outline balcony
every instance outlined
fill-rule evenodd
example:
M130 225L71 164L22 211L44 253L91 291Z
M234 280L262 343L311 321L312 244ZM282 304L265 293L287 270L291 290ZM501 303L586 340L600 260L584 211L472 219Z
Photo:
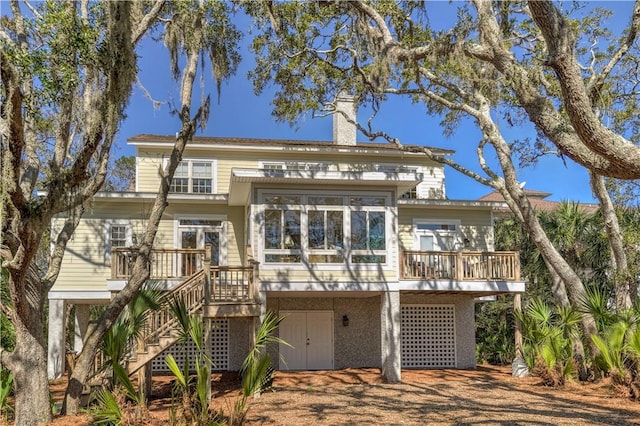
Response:
M401 255L401 265L400 276L402 280L444 280L467 281L520 281L520 271L519 256L517 252L506 251L502 252L476 252L454 251L403 251Z
M196 292L204 303L205 315L216 316L253 316L258 298L258 262L252 262L247 266L227 266L211 265L211 261L207 254L211 252L209 248L203 249L152 249L150 257L149 274L149 279L156 280L179 280L185 282L197 279L199 288ZM111 251L111 278L117 280L127 280L130 276L139 251L135 248L116 248ZM190 303L198 303L194 299ZM182 283L176 289L182 288ZM202 273L208 270L208 274Z

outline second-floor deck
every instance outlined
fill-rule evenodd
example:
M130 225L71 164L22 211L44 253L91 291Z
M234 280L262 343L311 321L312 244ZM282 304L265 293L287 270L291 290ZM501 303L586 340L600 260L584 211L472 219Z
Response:
M202 292L205 306L240 304L256 304L259 298L258 262L252 262L248 265L226 266L212 265L206 255L208 249L155 249L151 251L150 268L150 279L162 280L169 279L184 281L196 274L202 272L204 285ZM496 281L513 282L521 280L519 258L518 253L510 251L496 252L449 251L401 251L398 268L400 279L404 281ZM111 275L113 279L126 280L131 273L131 269L138 252L134 249L118 248L112 251ZM209 271L208 275L202 271Z

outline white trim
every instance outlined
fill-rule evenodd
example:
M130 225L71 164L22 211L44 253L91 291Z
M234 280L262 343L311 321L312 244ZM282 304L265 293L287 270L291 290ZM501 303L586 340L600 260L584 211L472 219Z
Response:
M261 268L268 270L285 268L294 269L307 269L308 257L311 252L308 246L308 212L316 206L308 205L307 196L334 196L343 198L343 204L336 206L328 205L320 207L323 210L343 210L343 235L345 246L342 250L337 250L333 252L347 255L342 263L313 263L315 268L326 270L344 270L345 266L351 270L370 271L377 270L380 265L386 268L393 265L393 217L395 216L394 193L390 191L358 191L358 192L311 190L307 191L263 188L257 190L258 200L256 204L257 211L255 216L260 224L257 244ZM283 262L265 262L266 251L264 241L265 236L264 213L269 207L264 201L264 196L271 195L296 195L300 197L302 203L289 205L285 204L276 205L284 211L288 208L292 210L300 211L300 248L290 252L294 255L300 255L302 261L289 263ZM376 250L372 255L385 255L385 263L352 263L349 255L367 255L367 249L354 251L348 246L351 230L351 215L352 211L385 212L385 250ZM385 206L355 206L349 204L348 198L353 196L372 197L381 197L385 199ZM286 254L286 249L280 249L278 253L273 249L273 254Z
M136 158L135 167L135 192L138 192L139 190L139 181L140 183L139 174L139 166L141 158L138 156L138 152L136 152L135 160Z
M53 300L65 300L69 299L80 300L90 300L94 299L99 300L109 300L111 297L111 291L96 291L88 290L84 291L70 290L60 290L58 291L49 291L48 295L48 299Z
M218 185L218 174L217 159L213 158L185 157L184 156L180 162L181 163L187 162L189 164L188 169L189 192L168 192L171 194L181 194L204 195L210 195L218 193L217 189ZM207 193L193 192L192 182L194 178L192 175L192 163L194 162L210 163L212 166L212 177L211 175L212 182L211 189L212 193ZM163 158L162 167L165 168L169 160L168 158Z
M133 244L133 224L131 220L127 219L105 219L103 223L104 223L105 236L104 237L104 253L103 258L107 265L110 265L111 257L112 246L111 239L111 228L114 226L126 226L126 238L125 247L131 247Z
M173 219L174 237L174 247L179 248L181 245L180 235L179 234L180 230L202 230L202 232L213 231L218 231L220 234L219 261L220 265L227 265L228 259L228 224L227 215L222 214L208 215L178 214L175 214ZM221 226L203 225L180 225L180 220L186 220L185 219L200 220L212 220L221 222Z
M404 157L411 156L424 158L428 160L423 152L409 152L395 148L393 145L360 143L353 145L337 145L330 141L319 141L325 145L314 145L314 141L293 141L300 144L294 144L288 143L277 145L270 145L270 143L279 143L283 140L269 139L253 139L256 145L246 144L242 144L224 143L227 139L223 138L206 138L212 141L208 143L199 142L197 137L188 144L188 149L195 149L200 148L209 150L232 151L234 152L248 150L263 152L283 151L290 152L294 151L307 153L310 152L325 152L356 153L360 154L388 156L393 155L400 157ZM126 144L134 146L145 146L161 148L171 148L176 141L137 141L129 139ZM432 152L447 155L455 154L454 150L433 147L429 147ZM216 143L219 139L222 143Z
M443 219L421 218L414 218L412 223L413 250L420 250L420 243L419 236L431 234L434 238L434 246L433 250L455 250L463 248L462 247L461 219ZM455 225L455 231L445 230L424 230L418 229L418 225L422 224L429 225ZM437 236L441 236L452 237L454 247L444 248L437 244Z
M460 294L471 293L487 293L488 295L506 293L523 293L525 289L525 283L521 281L490 281L486 280L478 281L432 280L402 280L397 282L379 281L353 282L354 281L335 282L328 288L325 283L316 281L292 280L287 280L286 283L278 280L271 281L267 279L262 279L260 285L260 292L324 292L328 294L334 292L369 292L392 291L410 291L443 292Z
M334 165L328 162L320 161L294 160L258 160L258 169L275 170L280 170L284 171L287 170L291 172L302 172L300 171L311 172L328 171ZM282 166L282 169L266 169L266 164ZM289 165L294 165L299 166L304 166L304 169L296 168L289 168Z

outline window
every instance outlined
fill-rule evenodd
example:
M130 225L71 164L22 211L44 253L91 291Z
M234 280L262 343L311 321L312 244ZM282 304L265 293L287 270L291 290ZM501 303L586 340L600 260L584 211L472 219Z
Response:
M301 229L300 222L301 216L299 210L285 210L267 209L265 212L265 262L301 262ZM270 254L269 250L275 250L276 252Z
M122 247L126 247L128 244L127 234L128 228L126 225L111 225L110 230L110 242L111 248Z
M350 263L386 263L387 255L388 226L386 222L389 216L386 211L390 200L390 196L372 195L325 195L275 194L263 193L261 198L264 206L263 214L264 221L263 246L265 263L301 263L305 258L309 263L324 264L344 264L346 260L345 254L350 253ZM351 250L346 250L348 243Z
M170 188L170 192L175 193L185 193L210 194L214 192L213 187L214 167L214 163L211 161L187 160L183 160L178 166L175 172Z
M460 239L458 233L460 222L455 220L438 219L434 220L422 219L414 220L414 248L425 251L441 250L448 251L452 251L458 248Z
M312 163L293 161L288 162L261 162L259 167L265 170L294 171L327 171L329 167L327 163Z
M418 199L417 186L411 189L400 196L401 199Z
M355 252L351 259L355 263L385 263L386 259L384 252L386 248L385 212L363 211L351 211L351 249ZM380 251L384 253L376 253Z

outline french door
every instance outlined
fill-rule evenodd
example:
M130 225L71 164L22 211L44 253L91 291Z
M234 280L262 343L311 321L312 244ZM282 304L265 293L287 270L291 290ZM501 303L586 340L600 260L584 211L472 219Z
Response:
M280 344L280 370L326 370L333 369L333 311L290 311L281 313L285 318L279 326L279 337L289 345Z
M222 228L218 228L205 226L180 226L178 232L178 240L179 248L186 249L204 249L208 243L211 245L211 265L218 265L222 264L221 254ZM179 265L180 276L187 276L191 275L201 268L201 255L192 253L181 253Z

